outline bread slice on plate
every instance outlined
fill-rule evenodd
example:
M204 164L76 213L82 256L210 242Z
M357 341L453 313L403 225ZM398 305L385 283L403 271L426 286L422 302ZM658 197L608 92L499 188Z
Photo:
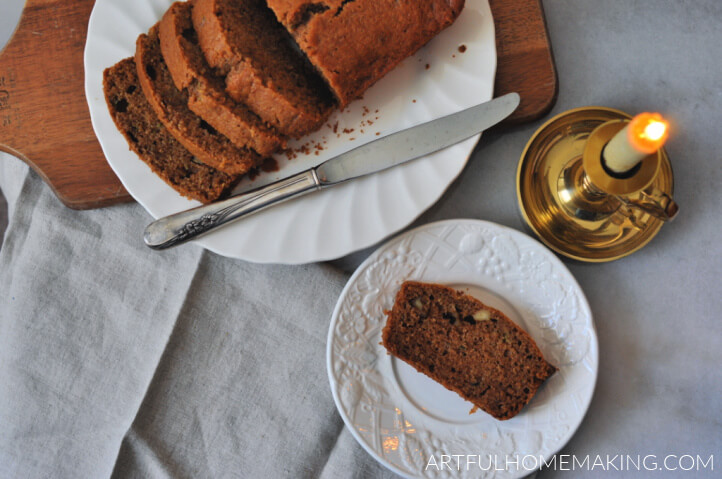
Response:
M539 388L557 369L545 360L541 352L531 337L501 312L464 293L442 285L407 281L402 284L382 333L384 347L392 354L474 404L473 413L478 407L501 421L512 418L533 398Z
M175 2L164 15L160 23L159 33L162 55L176 87L180 90L186 89L188 96L188 107L216 130L230 139L236 146L249 148L264 156L269 156L285 146L285 137L264 122L244 105L236 102L227 95L223 78L217 76L207 63L198 44L197 37L191 21L192 2Z
M413 54L441 31L453 23L463 9L464 0L279 0L268 0L268 4L278 19L292 34L297 43L328 84L342 107L360 96L367 89L404 59Z
M245 104L262 119L287 136L298 138L319 128L330 115L335 105L332 94L305 58L294 47L293 41L283 26L279 24L263 0L196 0L192 10L192 18L199 44L208 63L226 78L226 90L235 101Z
M255 151L245 148L239 148L188 108L188 97L185 92L177 89L162 57L159 38L159 27L157 23L147 34L141 34L137 40L135 59L139 80L146 98L160 120L172 135L201 162L230 175L237 175L246 173L255 166L261 163L262 158Z
M134 59L128 58L105 70L103 84L107 103L112 117L119 130L127 140L130 147L157 175L182 195L206 203L212 202L230 191L240 178L220 172L200 162L190 153L170 134L159 120L142 92Z

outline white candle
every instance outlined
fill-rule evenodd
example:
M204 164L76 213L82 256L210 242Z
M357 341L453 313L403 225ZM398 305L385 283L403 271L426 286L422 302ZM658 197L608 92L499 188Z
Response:
M658 151L664 144L668 136L668 124L658 113L641 113L631 120L604 148L603 159L607 168L616 173L624 173L632 169L645 157Z

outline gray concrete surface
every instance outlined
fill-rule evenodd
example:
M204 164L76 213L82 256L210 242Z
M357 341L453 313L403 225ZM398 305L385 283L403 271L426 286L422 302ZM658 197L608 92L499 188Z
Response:
M0 4L0 52L12 34L19 19L24 1L20 0L3 0ZM4 232L7 226L7 203L0 190L0 249L2 246L2 240ZM0 161L4 161L7 155L0 153Z

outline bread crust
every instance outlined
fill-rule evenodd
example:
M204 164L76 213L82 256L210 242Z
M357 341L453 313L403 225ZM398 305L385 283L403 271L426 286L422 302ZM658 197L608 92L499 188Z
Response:
M227 194L241 177L226 174L216 170L198 161L169 133L158 119L143 93L138 78L134 58L127 58L104 71L103 83L106 100L113 120L133 151L150 167L152 171L183 196L205 203L209 203Z
M192 19L200 47L209 65L225 77L226 91L234 100L244 104L262 119L286 136L298 138L318 129L330 115L335 105L332 94L304 58L295 51L290 37L261 0L196 0L192 12Z
M186 92L177 89L163 60L160 49L159 34L159 27L157 23L147 34L142 34L137 38L135 59L139 80L146 98L160 120L169 132L200 161L218 170L231 175L245 174L252 168L261 163L261 157L254 151L244 148L239 148L205 122L188 108L188 96Z
M193 2L175 2L164 15L160 23L159 34L162 55L177 88L188 93L188 108L239 147L252 149L262 156L269 156L285 146L286 138L264 122L244 105L236 102L226 94L222 77L217 77L207 63L197 43L197 38L192 26L191 15Z
M311 2L307 0L268 0L268 4L278 19L291 33L299 46L326 81L342 107L359 97L371 86L406 58L412 55L436 35L455 21L463 8L465 0L318 0Z

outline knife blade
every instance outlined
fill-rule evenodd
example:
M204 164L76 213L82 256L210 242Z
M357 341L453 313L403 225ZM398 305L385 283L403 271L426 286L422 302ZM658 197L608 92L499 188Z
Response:
M467 139L498 123L515 111L521 99L517 93L510 93L495 99L447 116L400 131L360 146L330 159L316 167L257 189L220 201L161 218L149 224L144 233L144 243L154 249L166 249L207 233L228 223L288 200L360 177L385 170L430 154Z

